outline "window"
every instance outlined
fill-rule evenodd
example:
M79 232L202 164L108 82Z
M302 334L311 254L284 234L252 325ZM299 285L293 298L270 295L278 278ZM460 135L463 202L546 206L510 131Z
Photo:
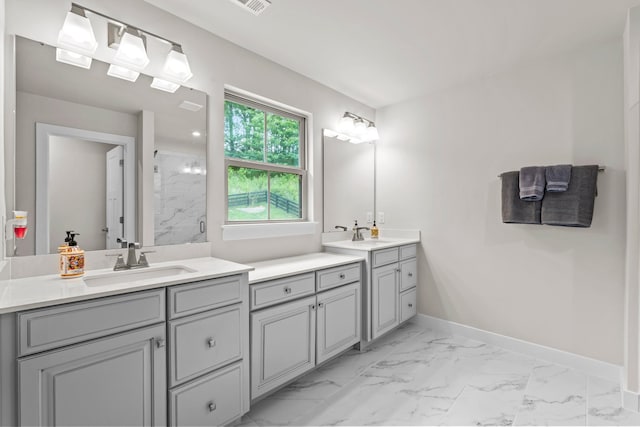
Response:
M224 111L225 115L224 132L227 209L226 223L253 222L298 221L306 219L306 190L305 140L306 130L304 117L228 93L226 93Z

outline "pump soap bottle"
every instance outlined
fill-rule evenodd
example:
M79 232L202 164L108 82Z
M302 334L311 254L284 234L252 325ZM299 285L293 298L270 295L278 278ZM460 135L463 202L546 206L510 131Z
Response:
M376 224L375 220L374 220L370 231L370 235L371 239L378 239L379 237L379 230Z
M84 274L84 250L80 249L77 244L75 237L80 234L72 231L67 231L67 238L65 239L66 245L62 245L59 247L60 257L60 261L59 265L60 275L63 278L71 278L80 276Z

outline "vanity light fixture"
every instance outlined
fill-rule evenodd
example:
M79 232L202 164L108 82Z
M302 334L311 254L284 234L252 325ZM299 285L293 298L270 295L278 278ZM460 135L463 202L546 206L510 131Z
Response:
M193 76L187 58L182 49L181 45L173 41L136 27L75 3L72 3L71 10L67 15L62 28L59 32L56 57L58 61L88 69L91 65L92 59L98 45L91 23L86 16L87 12L107 20L107 38L109 47L116 49L112 62L109 68L108 75L130 81L136 81L140 73L150 62L146 49L146 39L151 37L169 46L163 69L159 76L155 76L150 87L172 93Z
M345 112L338 125L338 133L337 138L341 140L348 140L352 143L372 142L379 139L379 134L374 122L370 120L350 112Z
M149 64L150 60L147 54L146 49L145 42L142 35L139 30L134 29L130 27L123 27L121 30L121 36L118 47L113 59L115 64L137 71L141 71Z
M150 86L151 87L155 89L161 90L166 92L173 93L180 87L180 85L166 80L155 77L154 77Z
M183 84L193 76L186 56L182 51L181 45L173 45L167 56L163 69L163 75L168 79Z
M128 69L128 68L113 64L111 64L107 72L109 76L115 77L132 82L136 81L140 74L139 72Z
M199 131L195 130L192 132L192 136L198 138L196 137L200 137L201 135L201 133Z
M91 23L85 13L85 9L73 3L72 8L67 14L62 28L59 32L57 42L58 48L78 54L91 57L90 56L94 54L98 45Z

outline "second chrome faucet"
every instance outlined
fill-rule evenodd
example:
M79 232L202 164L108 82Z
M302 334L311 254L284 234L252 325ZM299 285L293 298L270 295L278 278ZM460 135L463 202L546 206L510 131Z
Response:
M127 248L127 256L126 263L121 253L113 254L107 254L107 256L117 256L116 263L113 269L114 271L131 269L149 267L149 264L145 254L155 252L153 251L141 251L138 258L136 254L136 249L141 249L141 244L136 242L128 243L124 240L118 239L118 243L120 243L123 248Z

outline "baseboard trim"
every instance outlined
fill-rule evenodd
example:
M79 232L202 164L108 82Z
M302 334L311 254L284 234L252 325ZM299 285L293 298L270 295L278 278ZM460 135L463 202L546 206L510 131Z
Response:
M514 338L427 315L418 314L414 320L415 323L434 329L476 340L515 352L562 365L584 372L589 375L620 383L622 376L623 368L620 366L579 355ZM636 397L635 405L637 413L639 401ZM627 392L625 390L625 403Z
M640 412L640 394L627 390L623 390L622 396L623 404L623 408L630 411L636 412Z

